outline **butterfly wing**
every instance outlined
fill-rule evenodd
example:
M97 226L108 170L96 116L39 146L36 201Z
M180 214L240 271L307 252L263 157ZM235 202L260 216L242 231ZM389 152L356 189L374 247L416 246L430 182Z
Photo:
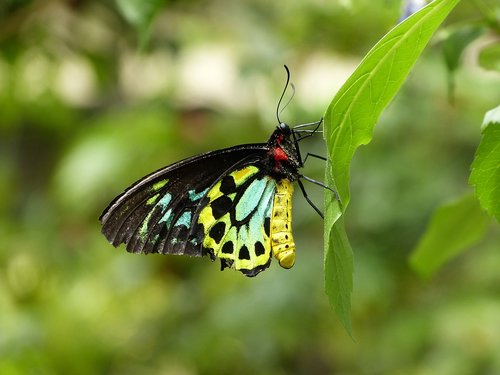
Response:
M221 260L222 268L232 267L248 276L255 276L270 265L271 257L271 218L277 184L276 180L266 174L264 170L254 163L236 169L223 177L206 194L207 202L200 210L197 222L203 227L203 248L205 252Z
M199 256L207 254L214 256L203 244L207 232L205 227L198 219L203 208L208 205L216 209L213 213L217 213L217 207L221 208L224 199L212 199L209 194L219 182L230 180L226 176L235 171L253 165L259 170L259 162L266 157L267 149L265 144L248 144L211 152L183 160L159 170L143 178L128 188L110 204L100 217L103 235L115 246L124 243L129 252L142 253L185 254L183 255Z

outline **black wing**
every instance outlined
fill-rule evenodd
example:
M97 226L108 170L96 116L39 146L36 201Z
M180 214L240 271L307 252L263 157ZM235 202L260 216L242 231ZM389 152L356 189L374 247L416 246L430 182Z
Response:
M204 204L208 190L222 178L236 168L252 164L259 164L266 156L268 150L266 144L247 144L206 153L185 159L154 172L133 184L111 202L101 215L102 233L115 247L125 243L127 251L135 253L148 253L179 254L195 256L202 256L203 228L198 228L197 219L200 209Z

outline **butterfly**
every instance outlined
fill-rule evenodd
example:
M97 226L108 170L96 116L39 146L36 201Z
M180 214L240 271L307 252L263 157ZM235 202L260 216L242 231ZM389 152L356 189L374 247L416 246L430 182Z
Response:
M291 127L280 121L277 111L278 125L266 143L245 144L206 153L182 160L151 173L133 184L111 202L100 217L102 232L112 245L117 246L124 243L128 252L148 254L152 253L197 256L209 256L211 260L220 259L222 269L233 268L252 278L270 266L272 257L276 258L281 267L288 269L295 264L295 245L291 229L293 183L297 182L307 200L321 216L320 210L308 198L301 180L303 178L328 188L323 184L300 174L299 170L304 164L299 147L299 141L314 134L323 121Z

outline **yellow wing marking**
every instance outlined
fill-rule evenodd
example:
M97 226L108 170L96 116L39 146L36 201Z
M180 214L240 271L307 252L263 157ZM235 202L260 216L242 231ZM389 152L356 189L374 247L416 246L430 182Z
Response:
M203 247L214 249L215 255L229 259L230 255L219 255L220 247L220 243L218 244L209 234L210 230L217 222L222 221L226 224L226 230L230 230L231 224L229 215L225 215L218 220L213 216L211 204L212 202L224 194L221 190L221 180L212 187L207 194L210 202L201 211L198 218L199 223L203 224L205 233L203 243ZM228 175L233 178L236 187L238 187L259 171L258 167L252 166L248 166L236 171L234 171ZM227 195L230 199L234 201L235 193Z
M233 172L230 174L234 179L235 185L239 186L243 183L250 177L254 175L254 174L258 172L258 168L255 166L248 166L246 167L241 169Z

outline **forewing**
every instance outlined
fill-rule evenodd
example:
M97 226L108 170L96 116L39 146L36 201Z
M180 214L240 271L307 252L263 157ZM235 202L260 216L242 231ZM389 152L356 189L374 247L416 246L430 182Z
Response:
M267 150L265 144L249 144L211 152L186 159L159 170L141 179L128 188L110 204L100 217L103 235L115 246L125 243L128 252L144 253L182 254L196 256L204 255L202 245L204 234L203 228L198 224L198 214L202 207L208 203L207 194L214 185L232 171L245 165L258 163L265 157Z

